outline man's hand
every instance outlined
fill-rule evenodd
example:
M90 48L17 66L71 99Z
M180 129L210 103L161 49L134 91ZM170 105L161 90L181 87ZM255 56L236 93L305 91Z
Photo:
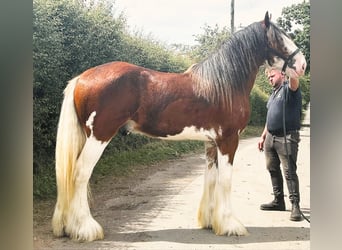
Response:
M297 78L291 77L289 80L289 87L292 91L296 91L298 89L299 85L299 79Z
M258 143L258 148L260 152L263 152L264 150L264 141L265 141L264 137L260 137L260 141Z

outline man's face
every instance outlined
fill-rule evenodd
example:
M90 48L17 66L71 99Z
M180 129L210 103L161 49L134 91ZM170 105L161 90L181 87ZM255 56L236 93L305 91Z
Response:
M283 82L284 81L284 77L282 73L280 71L276 70L271 70L267 75L269 81L272 87L275 88L279 87Z

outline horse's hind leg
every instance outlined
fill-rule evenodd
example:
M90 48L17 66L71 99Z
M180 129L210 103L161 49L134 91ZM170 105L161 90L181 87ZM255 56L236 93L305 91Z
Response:
M86 141L82 151L77 159L75 171L73 175L75 179L74 195L70 203L69 210L66 215L65 232L68 235L73 239L81 241L91 241L99 239L103 239L104 236L102 228L97 221L94 220L90 212L88 201L88 192L87 188L93 169L103 152L108 142L103 142L96 140L95 136L90 136Z
M213 194L215 187L217 175L217 149L216 145L214 141L205 143L206 159L206 165L204 179L204 185L203 194L201 199L199 208L198 213L198 223L200 227L205 228L212 228L212 216L214 207L214 203Z

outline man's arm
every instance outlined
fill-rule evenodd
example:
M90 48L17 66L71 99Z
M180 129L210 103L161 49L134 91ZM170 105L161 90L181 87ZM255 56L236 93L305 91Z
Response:
M298 89L299 85L299 79L297 78L290 78L289 81L289 87L292 91L296 91Z
M265 125L264 129L261 136L260 135L260 139L258 143L258 147L259 151L263 151L264 147L264 142L266 137L267 131L267 126Z

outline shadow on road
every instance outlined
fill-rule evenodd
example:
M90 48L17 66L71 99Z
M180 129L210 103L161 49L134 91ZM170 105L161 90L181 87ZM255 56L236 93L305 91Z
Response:
M106 239L125 242L152 242L156 241L173 242L191 244L243 244L252 243L273 242L296 241L310 240L310 228L286 227L246 227L251 235L245 236L216 236L211 230L197 229L172 229L126 233L117 233L113 235L107 235Z

